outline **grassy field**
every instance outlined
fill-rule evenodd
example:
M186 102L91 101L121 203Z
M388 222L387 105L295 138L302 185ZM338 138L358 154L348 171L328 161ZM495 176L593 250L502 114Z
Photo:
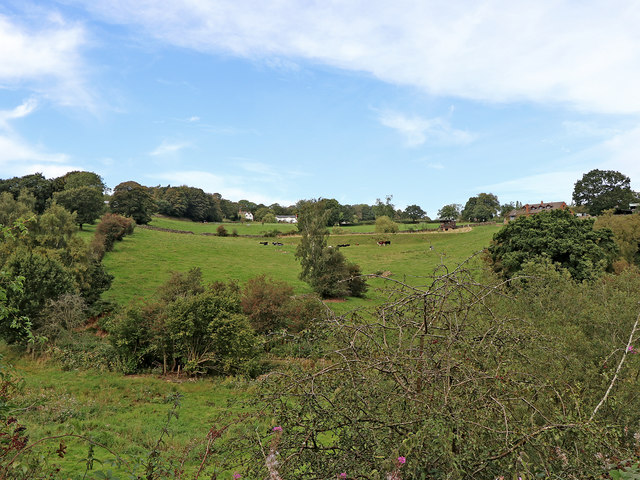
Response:
M178 419L172 419L169 428L170 433L162 447L164 455L179 454L185 446L194 441L204 440L211 426L224 426L234 415L245 411L240 403L248 394L249 386L241 379L205 379L177 382L151 376L126 376L116 373L92 371L61 371L59 367L17 356L3 346L0 350L25 381L19 404L19 417L32 439L71 433L83 435L129 458L142 457L154 446L166 422L167 413L172 407L164 401L171 394L183 394ZM63 470L69 475L83 472L89 444L79 439L69 438L64 440L68 447ZM97 460L102 461L114 458L105 450L97 447L95 454ZM42 445L46 449L57 448L59 440L53 440ZM192 464L197 461L194 456Z
M115 278L111 289L104 294L105 298L123 304L137 297L148 297L167 279L172 271L186 271L193 267L201 267L206 282L234 279L242 283L250 278L263 274L288 282L299 294L311 292L309 286L298 279L300 268L294 255L299 238L290 236L279 238L224 237L180 234L137 228L134 234L115 244L114 251L106 255L104 261L106 268ZM350 247L341 249L348 259L360 265L364 274L373 274L377 272L389 272L396 279L415 278L429 275L441 263L453 266L489 244L491 238L499 226L475 227L472 231L435 232L387 235L383 237L391 240L391 246L379 247L376 242L380 235L344 234L329 237L329 244L350 244ZM259 241L269 241L268 246L260 245ZM86 229L84 234L89 238L91 229ZM283 246L273 246L274 241L281 242ZM360 300L350 300L355 306Z
M13 356L5 347L0 347L0 352L15 365L26 381L20 404L20 421L26 425L32 438L69 433L86 435L120 453L136 457L148 453L160 434L170 407L164 401L168 394L177 393L184 395L179 419L172 422L171 433L163 448L177 452L196 439L203 439L220 416L227 418L243 410L235 401L251 397L251 384L235 379L205 379L177 383L150 375L126 376L117 373L86 371L63 371L57 366ZM268 246L258 244L263 239L252 237L227 237L181 234L138 228L104 257L105 267L115 277L112 288L103 296L120 304L150 296L168 277L171 271L185 271L196 266L202 268L204 281L236 279L241 282L263 273L291 284L297 293L309 293L311 288L297 278L301 267L293 255L300 237L290 236L266 239ZM329 244L351 244L342 250L350 261L358 263L365 274L386 273L390 278L422 285L438 265L454 266L485 247L499 227L488 226L466 231L394 234L383 237L392 241L390 246L377 246L378 234L350 234L331 235ZM373 279L366 299L350 299L329 305L338 314L361 307L375 305L382 299L376 288L383 286L385 280ZM64 468L70 475L83 472L88 448L85 441L67 440L68 453ZM175 224L184 224L203 229L216 227L212 225L165 220L162 227L178 229ZM89 241L95 230L95 226L86 226L81 236ZM97 458L103 460L110 456L98 448ZM218 478L231 479L231 472L226 472ZM282 246L272 245L273 240L281 242ZM47 447L55 450L57 442Z
M282 233L296 232L297 228L295 224L278 223L267 223L263 224L259 222L229 223L204 223L159 216L155 216L149 224L151 226L162 228L177 230L190 231L196 233L217 233L217 229L220 225L224 226L230 236L235 230L238 235L245 235L260 236L267 232L277 230ZM375 228L375 224L364 224L362 225L352 225L339 227L329 230L346 234L353 233L373 233ZM398 224L400 231L435 230L439 227L439 223L426 223L422 222L414 224Z

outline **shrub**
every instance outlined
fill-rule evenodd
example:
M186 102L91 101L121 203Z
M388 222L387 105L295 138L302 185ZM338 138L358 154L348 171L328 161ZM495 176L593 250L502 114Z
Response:
M293 288L285 282L272 279L264 275L260 275L247 281L242 291L241 301L242 311L247 315L252 326L258 333L265 333L279 329L287 326L287 310L293 294Z
M45 336L50 343L55 343L60 336L73 330L81 326L86 319L86 302L81 296L76 294L66 293L55 299L48 299L40 317L42 318L41 325L38 333Z
M100 222L96 228L96 237L98 237L97 243L101 241L103 242L105 252L111 251L115 242L123 239L125 235L132 234L136 223L130 218L115 214L109 213L103 215ZM99 248L95 250L99 252Z
M397 223L393 222L388 216L382 216L376 218L375 224L375 232L380 233L396 233L399 231L399 227Z
M553 263L568 270L572 277L578 281L594 279L610 267L617 254L618 249L614 242L612 231L605 228L594 231L593 226L594 220L577 218L567 210L557 210L521 217L503 227L493 238L492 244L488 249L494 271L498 272L505 278L510 278L519 271L527 261L540 261L543 257L548 257Z
M221 237L225 237L229 234L228 233L226 229L223 225L219 225L217 228L217 235Z

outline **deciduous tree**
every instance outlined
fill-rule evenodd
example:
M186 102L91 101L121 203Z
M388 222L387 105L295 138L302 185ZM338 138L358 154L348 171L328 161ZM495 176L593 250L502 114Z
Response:
M605 228L593 231L594 219L579 219L567 210L554 210L529 216L522 216L504 226L494 237L489 252L494 270L506 278L510 278L522 269L523 265L529 262L541 261L546 258L559 268L566 269L576 281L592 280L611 267L618 250L613 239L613 232Z
M428 214L418 205L408 205L404 211L404 215L409 218L415 223L420 219L426 216Z
M634 193L630 187L630 178L617 171L594 169L587 173L579 180L575 184L573 195L573 200L576 205L587 205L590 215L598 215L605 210L618 207L627 208L634 197Z
M491 219L496 215L500 208L500 204L496 195L489 193L481 193L475 197L470 197L461 213L461 216L464 220L473 221L485 222Z
M101 216L105 209L104 198L102 192L94 187L84 186L77 187L66 189L61 192L56 192L53 197L56 202L71 212L76 212L76 222L82 231L82 224L93 224L97 218Z
M460 215L460 210L461 206L458 204L450 204L442 207L438 212L438 217L443 220L453 220L457 219Z
M143 186L136 182L131 181L121 183L114 188L113 194L110 203L111 210L116 213L133 218L139 224L146 224L151 220L151 216L155 209L155 204L148 188Z
M313 200L298 202L299 211L297 227L302 236L295 255L300 260L302 269L300 278L311 285L315 292L324 297L338 297L352 295L362 296L366 290L366 284L363 279L359 277L360 271L357 265L349 264L342 253L337 248L333 248L327 245L327 237L329 233L326 226L329 213L322 200Z

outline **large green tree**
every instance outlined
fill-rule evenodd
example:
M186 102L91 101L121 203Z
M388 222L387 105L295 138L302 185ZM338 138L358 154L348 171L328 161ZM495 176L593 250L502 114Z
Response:
M578 206L583 205L587 206L589 214L594 215L598 215L605 210L618 207L627 208L634 198L634 193L630 187L630 178L617 171L595 169L583 175L581 179L576 182L573 193L573 202Z
M414 204L406 207L404 211L404 215L409 218L415 223L418 220L425 217L428 213L422 209L418 204Z
M491 220L496 215L500 208L500 204L496 195L489 193L480 193L478 196L470 197L461 213L461 217L465 220L470 221L485 222Z
M102 191L97 188L88 186L77 187L66 189L61 192L56 192L53 197L56 202L71 212L76 212L76 222L82 231L82 224L93 224L97 218L101 216L105 209L104 199Z
M4 180L0 180L0 192L10 192L16 200L21 193L25 188L36 199L34 208L37 213L41 213L46 209L47 204L53 193L53 182L47 179L40 173L28 175L21 177L15 177Z
M593 231L594 219L580 219L567 210L554 210L528 216L522 216L506 225L494 236L489 252L494 270L506 278L514 276L528 263L549 260L558 268L566 269L575 280L580 281L594 279L611 266L618 250L613 238L613 233L610 229L604 228Z
M93 172L85 171L74 171L68 173L62 177L64 190L69 190L81 187L91 187L96 189L103 193L107 192L107 187L101 176Z
M155 209L155 203L148 188L133 181L129 181L118 184L114 189L110 204L111 210L116 213L133 218L139 224L146 224L151 220L151 216Z
M442 207L438 212L438 217L442 220L453 220L457 219L460 215L460 204L449 204Z
M358 266L347 262L345 257L337 248L333 248L327 245L327 238L329 234L327 227L327 219L331 212L327 209L323 200L298 201L298 221L297 226L302 237L295 254L301 263L302 270L300 274L300 278L311 285L315 292L324 297L362 296L366 291L367 287L364 279L360 277L360 270Z
M378 197L375 204L372 208L374 214L376 218L382 216L387 216L393 219L395 215L395 206L391 202L394 196L389 194L385 196L385 200L384 204Z

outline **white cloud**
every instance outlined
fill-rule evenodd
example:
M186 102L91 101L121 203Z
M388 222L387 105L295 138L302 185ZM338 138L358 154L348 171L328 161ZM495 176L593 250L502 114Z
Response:
M474 135L465 131L452 128L448 120L441 118L435 118L429 119L417 116L407 116L400 113L387 111L380 114L379 119L380 123L399 132L405 139L406 145L410 147L415 147L423 144L427 141L435 141L447 144L465 144L473 141Z
M162 156L175 153L181 150L190 146L190 143L173 143L163 140L161 144L149 153L150 156Z
M428 162L427 167L432 169L441 170L445 168L441 163L429 163Z
M24 86L59 104L93 108L94 100L85 83L86 70L79 51L86 43L86 31L81 25L65 23L60 15L45 15L42 24L30 28L18 23L4 15L0 15L0 86Z
M0 168L4 178L15 176L21 176L38 172L42 173L47 177L56 177L74 170L83 170L82 167L69 164L70 159L68 155L59 153L49 153L38 147L34 147L17 138L4 134L0 134Z
M134 25L167 43L206 52L225 53L256 59L272 59L275 63L303 59L344 69L368 73L386 82L419 87L428 93L495 102L524 101L566 104L580 110L596 112L640 113L640 96L636 92L640 73L640 4L634 0L619 0L615 2L583 2L546 0L517 2L510 0L463 0L454 2L407 0L392 2L384 0L355 0L347 2L301 2L297 0L283 0L278 2L222 0L139 0L135 2L76 0L112 22Z
M34 112L37 106L36 100L32 98L11 110L0 111L0 169L4 177L19 176L39 172L51 177L62 175L68 171L81 170L81 168L68 164L70 156L60 153L50 153L41 147L31 145L18 136L11 128L10 121L16 119L25 117Z
M0 128L6 129L10 128L9 127L8 121L13 119L22 118L27 116L35 110L37 106L37 102L34 98L30 98L22 104L11 110L4 110L0 111Z
M585 173L580 170L567 170L537 174L515 178L505 181L493 184L480 186L475 189L479 192L489 192L497 195L501 203L505 203L511 201L520 201L523 203L530 203L560 201L571 203L574 184Z
M640 125L634 128L617 134L606 140L592 150L591 155L605 160L600 162L595 168L606 170L617 170L631 178L631 188L640 192Z
M502 202L506 201L517 200L527 203L542 201L564 201L571 203L573 190L576 182L586 173L593 169L610 170L618 171L631 178L631 188L637 191L640 189L640 126L616 133L594 145L560 159L553 163L559 165L558 170L516 178L494 184L477 187L477 191L490 191L497 194ZM603 135L607 129L598 129L594 134Z

